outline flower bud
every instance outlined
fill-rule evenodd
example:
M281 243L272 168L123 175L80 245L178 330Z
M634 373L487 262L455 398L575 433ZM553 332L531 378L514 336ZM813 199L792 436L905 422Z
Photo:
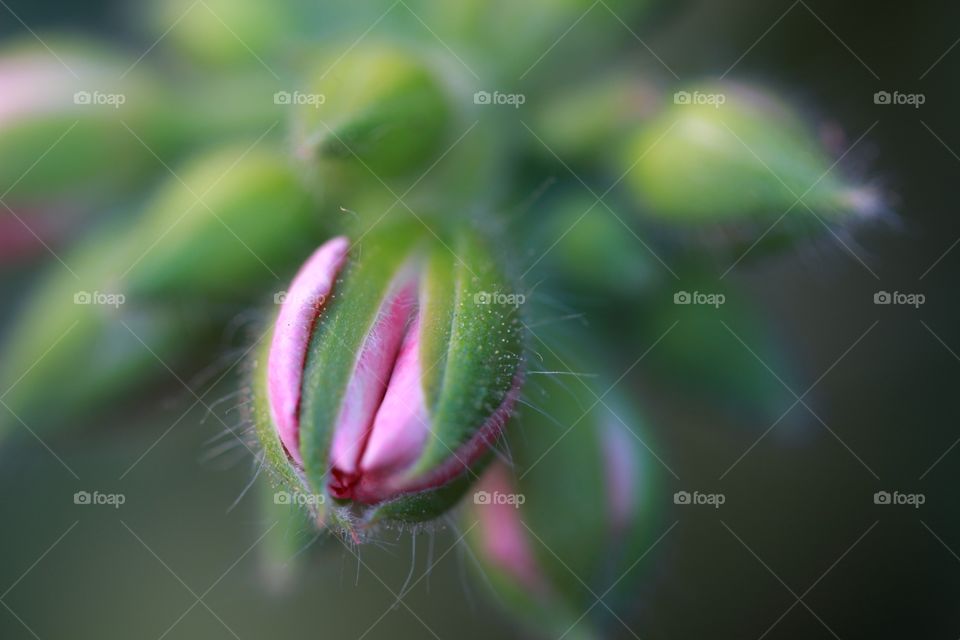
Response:
M537 113L536 131L550 149L542 149L550 161L553 152L565 160L589 161L599 159L606 162L612 148L618 148L624 138L642 121L652 116L662 100L661 92L654 84L632 73L619 73L564 89L561 93L545 103Z
M84 240L59 263L51 264L49 277L40 284L6 332L0 363L0 390L9 409L39 432L62 428L73 422L68 417L119 402L150 382L170 375L155 357L174 369L207 356L217 331L278 282L274 274L287 273L323 236L321 220L285 158L274 150L244 145L213 151L181 169L136 218L113 223ZM0 423L17 423L6 410L0 412ZM57 403L50 402L51 389L56 389Z
M423 2L418 10L427 22L446 40L453 39L483 55L481 59L500 77L530 79L550 78L557 84L570 81L571 69L586 70L585 61L609 63L604 56L631 39L630 30L613 28L619 19L635 27L642 21L647 22L655 4L677 4L651 0L609 0L600 5L589 0L529 0L522 2L507 0L461 0L457 2Z
M143 217L125 240L129 261L122 285L131 296L166 300L196 297L210 301L250 304L270 286L281 287L280 275L293 268L325 235L327 220L301 184L294 168L284 155L263 142L251 149L249 144L237 144L204 153L177 170L179 178L170 179L151 200Z
M852 184L833 166L833 160L814 132L787 104L766 91L730 83L717 83L674 93L674 103L649 125L643 126L631 140L623 163L631 168L625 180L646 206L644 212L648 217L687 229L705 225L733 227L748 225L748 236L740 239L748 244L786 213L773 236L799 235L823 228L806 207L829 224L877 214L881 203L870 187Z
M50 45L58 51L59 59L44 48L32 43L7 46L0 55L0 95L4 96L0 109L0 193L7 204L27 215L38 204L60 208L78 209L78 201L103 200L104 194L115 193L129 184L133 178L154 167L156 159L123 125L121 120L150 144L162 149L151 132L151 115L157 107L157 88L139 71L123 77L129 62L119 54L89 43L53 40Z
M288 43L291 32L297 31L297 19L293 9L294 2L283 0L268 2L261 0L204 0L202 4L197 4L192 0L162 0L145 5L144 17L146 25L165 45L171 47L192 62L217 66L232 65L254 67L268 73L262 66L264 58L271 59Z
M480 568L503 605L534 630L549 637L602 638L605 624L619 624L604 607L590 607L602 593L604 602L623 619L636 612L639 601L638 584L651 567L638 562L659 534L651 507L657 463L640 440L652 446L646 425L630 412L615 392L606 395L604 385L594 389L585 386L587 379L572 381L546 381L543 395L530 393L530 403L536 407L519 415L509 438L513 466L496 461L477 485L463 519L469 545L478 559ZM566 365L551 357L562 369Z
M451 144L453 139L448 140L453 114L451 100L440 74L414 53L385 45L371 45L358 48L341 57L326 58L308 79L306 94L309 99L296 106L295 135L298 155L309 162L322 175L340 171L351 171L369 180L371 172L384 178L403 173L413 173L419 176L428 165L428 160L444 151L444 143Z
M419 228L398 225L370 233L354 248L344 236L332 239L318 249L299 271L279 312L268 347L254 362L255 421L264 451L280 477L292 490L325 497L326 508L315 513L319 520L358 539L375 521L417 522L432 519L453 505L487 460L510 415L521 383L522 335L518 309L498 266L481 242L462 232L444 244Z

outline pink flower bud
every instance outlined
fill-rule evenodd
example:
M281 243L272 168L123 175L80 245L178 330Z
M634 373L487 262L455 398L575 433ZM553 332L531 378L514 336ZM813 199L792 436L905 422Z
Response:
M336 503L325 516L353 532L358 509L363 519L425 520L434 517L451 505L476 475L473 468L483 464L509 418L520 388L522 340L516 305L499 304L481 293L504 289L495 265L472 238L455 240L464 256L472 256L471 266L451 258L449 250L407 230L368 237L363 247L351 248L346 237L330 239L311 256L293 280L280 309L266 356L265 392L261 399L269 425L258 424L259 434L274 465L280 467L282 476Z

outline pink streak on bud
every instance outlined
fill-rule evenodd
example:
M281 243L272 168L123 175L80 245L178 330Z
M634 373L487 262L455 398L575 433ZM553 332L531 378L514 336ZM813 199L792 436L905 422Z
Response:
M53 244L66 234L68 227L64 219L68 214L61 211L29 211L18 207L16 213L0 210L0 264L7 264L30 258L42 253L48 244Z
M388 477L362 476L357 484L353 489L352 498L358 502L373 504L403 495L427 490L443 486L468 470L475 462L492 449L511 415L522 385L523 375L522 371L518 371L513 380L512 385L501 404L487 419L467 442L452 451L445 461L426 473L412 476L408 474L392 474ZM428 422L428 434L431 427Z
M624 531L629 525L636 510L636 502L637 474L636 461L632 455L635 449L625 425L614 419L604 425L601 434L601 447L605 462L604 471L607 488L607 501L614 532Z
M418 313L403 342L385 395L377 413L360 465L362 472L366 477L379 478L402 472L414 464L421 455L430 432L429 419L421 382L420 341L420 317Z
M544 593L547 589L535 556L531 548L527 532L522 523L519 509L515 505L501 501L492 500L485 504L477 504L474 509L478 522L479 532L482 548L488 561L501 571L511 576L524 587L539 593ZM492 495L496 493L505 494L513 494L515 490L510 480L508 468L501 464L497 464L489 469L478 486L477 493L485 491Z
M268 398L272 420L283 446L297 464L303 464L299 447L299 413L303 372L311 335L324 303L331 294L336 278L346 259L350 242L344 237L337 237L328 241L313 253L294 278L278 316L268 356Z
M417 302L417 283L414 271L406 271L398 277L360 351L355 368L345 392L340 414L335 425L330 457L332 481L329 488L334 497L343 498L349 497L361 474L360 463L369 439L377 412L384 398Z

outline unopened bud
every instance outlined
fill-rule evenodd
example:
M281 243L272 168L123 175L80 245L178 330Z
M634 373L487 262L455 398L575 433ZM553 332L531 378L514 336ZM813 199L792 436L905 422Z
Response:
M567 380L544 384L544 395L529 398L535 408L520 415L509 443L512 453L513 468L498 461L484 475L464 516L464 528L471 531L467 538L500 601L526 623L543 633L585 638L608 637L600 632L610 617L606 611L591 611L592 593L603 593L605 602L614 610L628 610L637 598L643 567L635 566L655 538L656 524L650 503L654 491L656 461L646 449L654 446L646 427L616 393L605 393L603 384L594 389L588 379ZM546 367L563 366L565 361L549 356ZM563 419L559 426L551 416Z
M630 169L625 181L643 202L646 216L682 228L747 226L750 235L740 239L748 244L785 216L773 237L787 233L799 235L823 229L813 214L832 224L878 214L881 202L869 187L851 183L834 165L833 159L806 122L788 105L767 91L730 83L717 83L674 93L673 102L654 122L643 126L630 143L624 162Z
M254 369L255 420L266 455L286 484L304 492L328 497L327 510L317 518L327 525L358 538L377 520L420 521L432 519L450 507L477 475L510 416L521 383L522 333L517 306L495 300L478 304L476 295L485 291L506 291L507 283L489 252L468 233L457 234L446 243L437 243L420 229L401 227L373 231L355 248L345 236L328 241L307 261L291 285L277 317L268 350L258 357Z

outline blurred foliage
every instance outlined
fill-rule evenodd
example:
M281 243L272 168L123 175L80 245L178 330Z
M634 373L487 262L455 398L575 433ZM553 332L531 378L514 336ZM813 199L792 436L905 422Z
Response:
M711 428L672 424L646 406L678 398L748 430L780 419L793 402L794 375L806 364L786 323L767 309L748 282L726 275L735 266L761 273L783 255L889 216L889 207L875 183L848 172L822 121L771 84L731 78L679 82L671 70L636 60L648 48L639 35L682 33L689 3L562 0L369 1L345 3L161 0L134 12L136 44L125 48L96 39L41 34L50 51L32 42L8 42L0 52L0 164L0 280L18 296L4 320L0 357L0 444L12 437L69 438L71 431L136 415L176 379L189 381L219 360L234 328L286 287L296 266L335 232L361 237L395 220L437 229L441 243L449 230L495 236L499 267L520 279L532 302L526 311L532 376L551 371L550 394L532 380L509 441L515 467L509 480L530 499L521 515L544 540L527 540L553 592L541 600L502 568L487 564L478 531L469 540L507 608L542 632L563 631L592 600L563 565L598 590L638 557L660 520L651 504L634 505L628 533L614 533L604 515L609 457L600 443L611 415L646 443L679 428L713 442ZM279 589L297 580L290 558L308 546L312 530L303 513L278 504L267 482L257 481L261 511L282 524L263 546L264 582ZM658 492L667 471L628 435L622 448L638 467L637 496ZM639 572L614 593L618 608L636 607L649 575ZM477 100L482 93L523 97L523 107ZM587 410L614 380L628 389ZM714 305L683 302L683 294L723 297ZM581 324L573 335L541 330L542 325ZM559 358L569 343L593 357ZM572 427L577 427L555 450L557 430Z

